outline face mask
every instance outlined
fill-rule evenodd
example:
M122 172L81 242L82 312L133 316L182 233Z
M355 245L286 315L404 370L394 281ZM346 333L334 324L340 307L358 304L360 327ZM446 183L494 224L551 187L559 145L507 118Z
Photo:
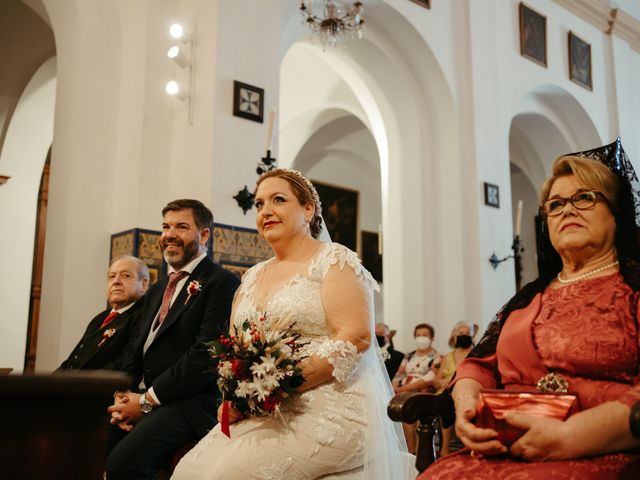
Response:
M458 335L456 338L455 347L458 348L467 348L471 346L472 344L472 337L469 335Z
M419 337L415 337L416 346L418 350L424 350L428 349L431 345L432 340L430 337L422 336L417 336Z
M376 335L376 339L379 346L382 347L386 344L384 336L380 336Z

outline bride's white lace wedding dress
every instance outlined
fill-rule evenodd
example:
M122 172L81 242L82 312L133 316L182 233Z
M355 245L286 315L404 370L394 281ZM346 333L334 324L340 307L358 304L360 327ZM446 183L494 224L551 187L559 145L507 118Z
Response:
M408 455L400 427L386 417L386 406L393 393L376 345L359 354L352 343L342 340L332 340L325 318L325 305L331 301L326 292L351 288L368 295L368 309L373 332L372 290L378 286L369 273L362 266L355 253L338 244L328 243L323 245L302 271L296 274L268 300L263 309L257 305L256 296L262 270L269 261L260 263L246 272L236 297L233 323L240 325L245 319L254 319L264 312L268 316L292 315L304 341L308 341L306 353L326 358L333 366L333 379L301 394L282 406L282 416L252 417L230 425L231 439L221 433L219 424L195 446L179 463L172 478L180 480L249 479L270 479L359 478L387 480L392 479L415 478L416 473L410 466L413 457Z

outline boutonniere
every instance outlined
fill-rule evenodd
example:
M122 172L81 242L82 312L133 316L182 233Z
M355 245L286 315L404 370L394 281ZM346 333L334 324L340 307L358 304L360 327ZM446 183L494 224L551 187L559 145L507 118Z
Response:
M189 284L187 288L188 296L185 302L185 306L188 303L192 296L194 297L198 295L201 291L202 289L202 285L196 280L192 280Z
M380 349L381 353L381 358L382 356L383 361L385 361L391 358L391 356L389 352L388 351L388 344L387 344Z
M101 340L97 346L99 348L104 345L104 343L108 340L116 333L116 329L114 328L110 328L112 329L108 329L103 332L103 336Z

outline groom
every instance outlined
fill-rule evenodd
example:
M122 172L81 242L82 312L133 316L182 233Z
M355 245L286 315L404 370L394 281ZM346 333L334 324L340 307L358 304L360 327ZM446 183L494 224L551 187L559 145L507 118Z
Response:
M213 219L210 210L197 200L182 199L171 202L162 210L163 219L160 243L164 258L169 266L169 276L150 288L145 298L141 323L142 333L139 343L125 365L125 369L133 378L132 391L116 392L113 405L109 407L112 425L109 435L110 451L105 469L109 480L124 479L155 479L158 470L169 463L176 449L201 439L215 424L217 387L215 374L210 371L213 367L203 343L214 339L227 330L233 295L239 283L236 276L210 261L206 254L206 246L211 234Z

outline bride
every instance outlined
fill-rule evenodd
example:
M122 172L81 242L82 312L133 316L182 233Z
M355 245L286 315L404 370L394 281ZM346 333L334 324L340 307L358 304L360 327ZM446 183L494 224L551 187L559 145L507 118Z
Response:
M386 480L415 477L399 425L395 425L386 417L386 406L393 393L373 338L373 290L378 288L370 273L362 267L355 253L340 244L318 241L322 226L320 199L312 183L297 170L275 169L261 175L257 182L255 202L257 210L256 222L259 233L273 249L275 256L247 271L234 300L232 323L238 325L261 316L292 316L303 340L308 342L301 366L305 382L299 389L300 394L283 403L280 416L242 417L230 407L230 438L222 434L219 424L193 448L179 463L172 478L177 480L250 479L306 479L325 478Z

